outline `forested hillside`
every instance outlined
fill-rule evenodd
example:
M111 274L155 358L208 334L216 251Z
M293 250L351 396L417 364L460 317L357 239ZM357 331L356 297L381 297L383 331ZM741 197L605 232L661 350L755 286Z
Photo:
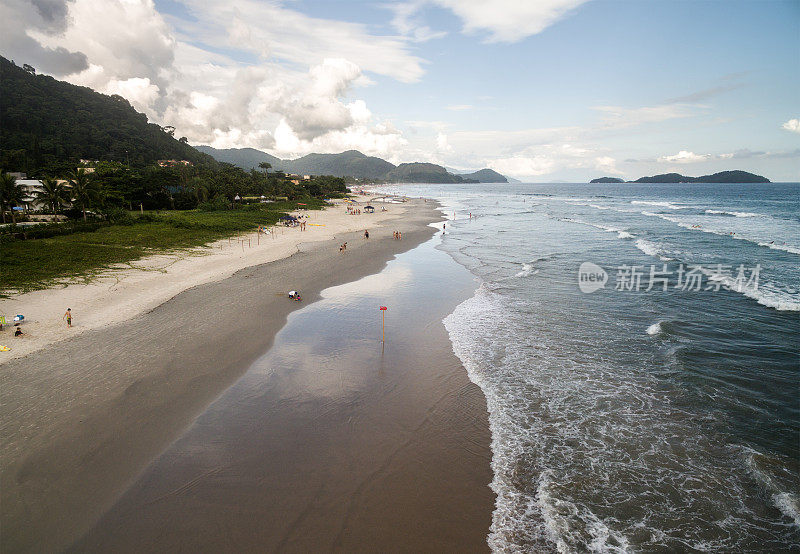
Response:
M160 159L183 159L198 164L217 164L213 158L196 150L185 141L172 136L173 129L149 123L145 115L136 111L125 99L118 95L108 96L84 87L77 86L43 75L36 75L32 67L21 68L0 56L0 165L4 171L23 171L32 176L47 174L60 174L76 166L81 158L122 162L134 167L143 167L154 163Z

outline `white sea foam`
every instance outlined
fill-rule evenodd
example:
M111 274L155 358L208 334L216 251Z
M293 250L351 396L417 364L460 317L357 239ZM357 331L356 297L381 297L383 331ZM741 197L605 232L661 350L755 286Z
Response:
M745 236L740 232L711 228L700 223L690 223L673 216L645 211L640 211L642 215L659 218L674 223L680 227L688 230L702 232L744 241L763 247L795 254L800 255L800 248L783 243L767 242L755 239Z
M691 208L687 206L680 206L668 201L631 201L631 204L636 205L643 205L661 207L670 209L674 210L689 209Z
M662 332L662 322L658 322L649 326L646 331L648 335L656 335Z
M750 539L740 522L751 524L736 512L726 526L732 533L720 532L718 519L694 511L697 499L709 495L721 506L736 508L745 497L752 501L743 477L718 457L723 449L713 433L709 435L696 427L696 416L675 405L645 367L642 372L623 371L593 354L564 348L564 337L551 337L531 330L559 324L532 307L530 300L497 293L484 284L443 321L455 353L461 360L471 380L483 390L490 418L493 480L490 486L497 496L487 543L494 552L626 552L632 549L678 551L688 547L740 552ZM641 485L647 484L648 502L640 517L616 519L609 505L641 502ZM790 518L798 500L784 489L771 489L773 504ZM676 510L691 514L691 525L673 526ZM777 524L760 519L758 524L771 529ZM635 484L626 481L633 476Z
M532 264L528 263L522 263L522 270L515 274L515 277L526 277L539 272L533 268Z
M775 479L760 468L756 459L763 455L749 448L743 448L746 463L756 480L761 483L771 496L772 503L783 515L793 521L795 527L800 527L800 496L783 490L776 484Z
M657 257L663 261L669 261L673 259L664 255L661 248L655 244L651 242L644 239L637 239L634 244L637 248L646 254L655 257Z
M720 288L739 293L754 300L758 303L767 307L780 311L800 311L800 295L791 293L787 291L780 290L766 283L759 284L757 288L754 286L744 286L736 281L732 274L721 274L712 267L706 266L698 266L699 270L708 277L709 283L719 283Z
M571 218L561 218L562 221L564 221L590 226L603 231L608 232L614 232L618 234L618 238L623 239L629 239L634 238L634 235L624 230L616 228L575 219Z
M722 210L706 209L704 213L711 214L724 215L728 215L736 217L761 217L762 214L750 212L728 211Z

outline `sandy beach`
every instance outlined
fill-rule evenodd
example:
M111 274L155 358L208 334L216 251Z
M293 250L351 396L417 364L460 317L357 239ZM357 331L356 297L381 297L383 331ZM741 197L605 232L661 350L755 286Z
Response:
M24 314L24 339L15 339L7 327L0 334L0 343L10 347L12 351L0 353L0 363L29 354L49 345L89 330L97 329L143 315L188 288L224 279L241 269L281 259L296 253L302 244L330 240L340 235L387 224L401 217L412 204L377 202L378 209L374 214L348 215L343 201L335 201L335 205L325 210L294 212L308 217L306 230L276 226L271 234L250 233L217 241L203 248L184 249L170 253L155 255L110 269L87 282L77 279L62 285L0 299L0 312L10 320L15 314ZM63 315L68 307L73 311L73 327L67 330Z
M317 300L321 290L379 272L392 257L425 241L436 231L427 224L440 218L433 205L419 202L402 206L409 211L401 218L396 204L389 204L383 227L376 226L378 217L340 215L360 230L338 229L330 240L334 224L294 235L283 247L293 255L281 258L275 251L251 254L216 253L205 257L176 260L161 276L176 288L157 292L134 277L121 279L121 300L108 315L101 325L97 319L70 338L43 344L26 356L0 365L1 386L2 551L47 552L62 550L84 535L100 519L130 489L137 479L175 475L146 468L267 351L290 313ZM470 514L451 522L445 535L430 526L414 544L420 547L438 535L440 547L456 537L467 550L485 550L492 500L489 488L489 440L484 401L453 355L440 321L455 300L428 314L438 326L425 339L440 362L438 388L400 386L398 393L382 392L380 398L414 406L413 417L435 412L444 399L457 404L464 423L451 442L441 440L444 433L417 433L415 443L437 460L440 470L429 472L405 471L394 480L385 481L386 494L408 499L431 498L438 512L446 505ZM304 418L321 416L310 404L304 410L283 412L270 421L282 452L297 455L273 460L275 468L293 468L293 460L302 459L318 472L331 462L316 450L320 443L296 440L314 431ZM116 551L153 551L178 547L192 536L175 522L175 533L140 546L117 535L109 539ZM372 430L389 441L371 448L389 448L394 441L408 442L408 432L397 433L398 420L382 416ZM408 531L402 524L379 527L372 544L400 546ZM84 540L85 549L103 550L105 526L99 525ZM426 514L411 502L400 520L420 526ZM294 485L302 498L314 484L294 473ZM383 493L362 507L365 513L381 514ZM284 296L289 288L303 291L304 303L294 303ZM322 551L356 543L322 541L323 530L318 536ZM351 462L372 454L368 444L352 454ZM298 550L312 545L306 543L272 545L277 549ZM215 551L236 550L235 543L210 543ZM373 525L364 521L353 536L360 540ZM330 426L346 423L352 412L331 418ZM276 503L288 495L279 488L270 490ZM115 285L70 285L94 288L96 294ZM446 488L459 489L458 509ZM197 275L187 275L181 264L195 265ZM391 240L394 229L402 230L403 241ZM77 303L71 302L78 323L83 325ZM338 245L348 240L348 250L340 255ZM68 288L33 295L65 294ZM368 220L371 239L361 236ZM250 536L264 538L267 526ZM267 537L287 537L277 529ZM410 357L409 366L425 364ZM232 493L224 501L237 503ZM286 483L276 476L270 483ZM450 475L448 468L463 468ZM362 413L377 414L375 407ZM436 482L444 488L435 493Z

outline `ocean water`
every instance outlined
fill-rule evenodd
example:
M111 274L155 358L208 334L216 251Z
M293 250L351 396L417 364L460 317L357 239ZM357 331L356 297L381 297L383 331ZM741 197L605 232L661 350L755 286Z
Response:
M439 199L448 218L440 246L481 280L477 292L444 320L455 352L487 398L492 436L493 489L498 497L487 542L496 552L775 552L800 550L800 185L654 185L493 185L409 185L380 187L380 191ZM582 292L578 275L585 261L583 283L588 292Z

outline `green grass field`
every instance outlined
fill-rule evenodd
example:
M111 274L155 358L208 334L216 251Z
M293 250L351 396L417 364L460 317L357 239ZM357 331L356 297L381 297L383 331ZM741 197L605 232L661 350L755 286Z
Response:
M274 225L281 215L296 208L296 202L278 202L245 209L206 212L190 211L149 212L143 219L134 211L134 223L106 226L92 232L81 232L48 238L10 242L0 245L0 294L44 288L71 279L90 279L99 272L117 264L131 262L149 255L200 246L240 232L252 232L260 225ZM308 209L321 209L324 204L321 200L305 200Z

